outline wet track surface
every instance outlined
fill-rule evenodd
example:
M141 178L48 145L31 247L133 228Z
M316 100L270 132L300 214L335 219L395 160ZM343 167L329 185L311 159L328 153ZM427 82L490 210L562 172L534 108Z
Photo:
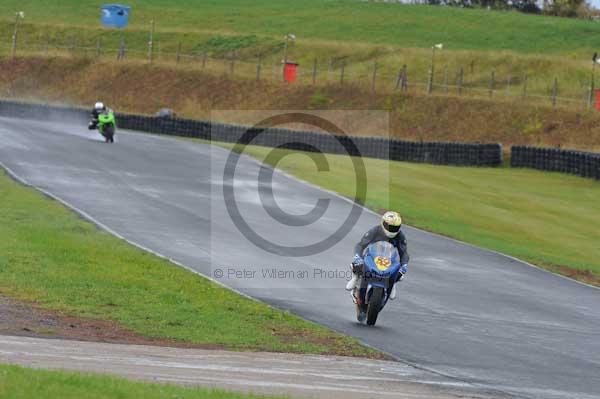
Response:
M356 337L411 364L448 377L448 381L463 381L487 391L497 391L527 398L600 398L600 290L550 274L506 257L411 228L405 227L412 259L409 274L400 287L399 298L385 308L375 329L356 324L350 296L343 289L353 245L379 218L364 210L348 235L338 234L333 246L319 254L297 257L282 256L276 245L262 248L252 244L241 231L239 220L232 222L225 203L231 204L231 191L223 190L223 173L229 155L226 150L188 141L121 131L114 146L105 144L83 127L0 118L0 163L29 184L51 193L130 241L157 252L244 293ZM225 181L233 190L239 212L256 233L277 245L300 246L325 240L350 213L351 203L279 173L274 173L272 185L275 201L261 201L258 188L260 165L248 158L239 157L234 181ZM307 226L291 226L274 221L271 216L277 207L295 214L309 213L319 198L330 201L320 218Z

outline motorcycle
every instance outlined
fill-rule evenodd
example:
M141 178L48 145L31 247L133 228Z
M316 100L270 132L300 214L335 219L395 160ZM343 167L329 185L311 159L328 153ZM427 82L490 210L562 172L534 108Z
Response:
M92 120L89 125L90 130L97 128L100 133L104 138L106 143L113 143L116 127L116 120L112 109L107 109L106 111L99 114L97 120Z
M376 322L379 314L386 304L396 281L401 267L400 261L400 257L396 248L392 244L382 241L371 244L367 247L363 258L364 262L363 274L359 282L352 292L355 305L358 322L373 326Z

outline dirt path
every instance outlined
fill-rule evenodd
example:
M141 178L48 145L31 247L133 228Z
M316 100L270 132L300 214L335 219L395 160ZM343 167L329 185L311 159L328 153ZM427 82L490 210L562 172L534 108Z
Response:
M7 335L46 338L59 338L72 340L115 343L164 346L189 348L222 349L219 345L198 345L172 340L147 337L124 328L113 322L88 318L75 317L41 309L32 304L27 303L0 296L0 335Z
M266 394L282 394L300 397L343 399L362 398L426 398L430 399L471 398L492 398L476 392L472 386L431 374L397 362L326 356L310 356L268 353L245 353L210 350L134 345L124 345L26 337L0 336L0 362L41 368L60 369L116 374L128 378L186 385L195 385Z
M395 362L340 357L308 356L273 353L249 353L227 352L214 347L201 347L181 342L144 337L107 321L73 317L40 309L30 304L0 296L0 363L9 363L32 367L118 374L128 378L180 384L209 386L247 392L290 395L294 397L353 398L375 397L396 398L423 398L442 399L459 397L488 398L493 397L481 394L478 388Z

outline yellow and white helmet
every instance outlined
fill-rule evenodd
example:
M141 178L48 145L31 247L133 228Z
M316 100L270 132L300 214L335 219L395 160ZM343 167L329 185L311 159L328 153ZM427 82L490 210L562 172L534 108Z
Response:
M386 211L382 217L382 221L381 225L386 236L390 238L397 236L402 224L402 219L398 212L392 211Z

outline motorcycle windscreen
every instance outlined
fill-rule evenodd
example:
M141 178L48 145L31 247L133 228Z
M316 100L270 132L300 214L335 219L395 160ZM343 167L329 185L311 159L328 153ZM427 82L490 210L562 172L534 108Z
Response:
M115 119L114 117L114 113L110 112L106 112L98 115L98 120L102 123L114 123Z
M394 267L399 265L400 258L397 249L393 245L388 242L383 241L379 241L371 244L367 247L367 254L372 258L374 265L378 271L385 272Z

